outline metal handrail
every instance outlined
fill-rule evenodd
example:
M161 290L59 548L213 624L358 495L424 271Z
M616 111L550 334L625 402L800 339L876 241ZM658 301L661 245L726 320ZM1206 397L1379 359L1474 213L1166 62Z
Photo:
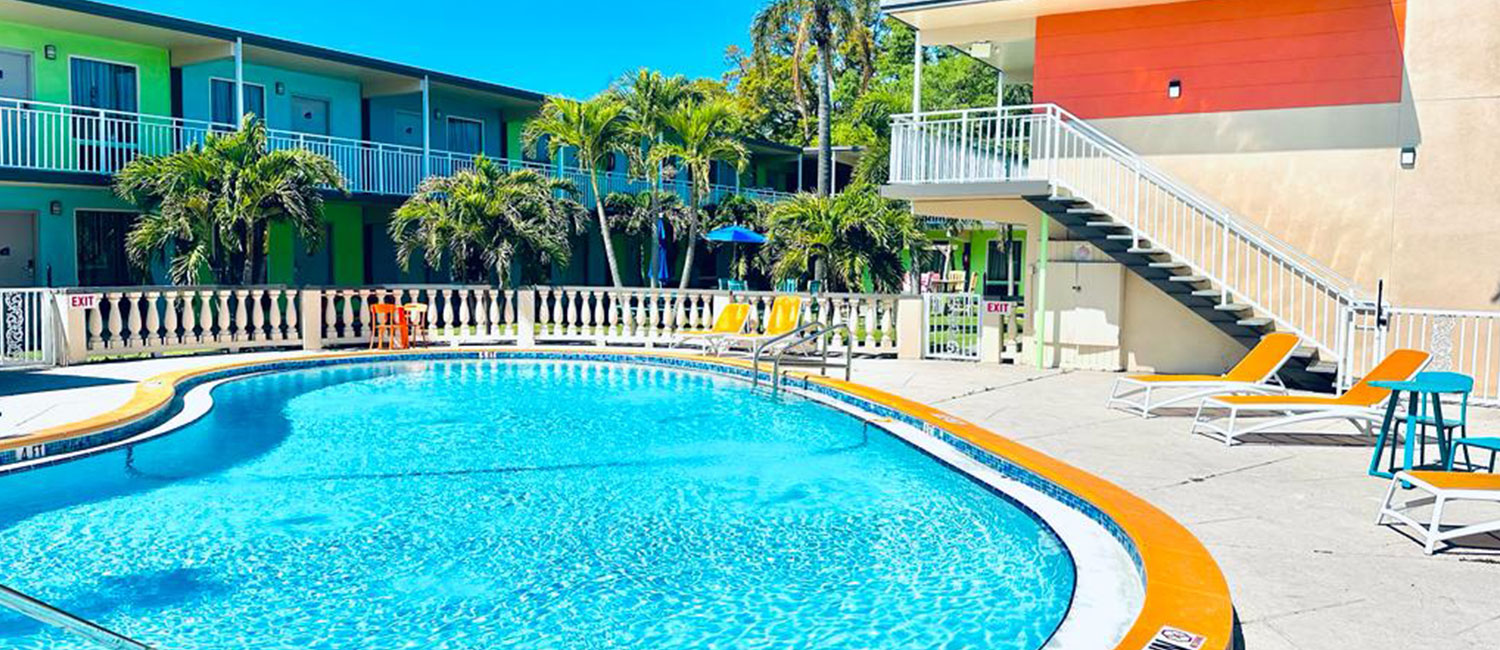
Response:
M759 364L762 351L775 344L793 337L810 329L821 327L821 323L815 321L801 325L789 331L761 343L754 348L752 355L752 387L758 387L759 375Z
M89 640L103 647L119 650L152 650L152 646L135 640L0 584L0 606L8 608L36 621L61 628L71 633Z
M781 341L797 337L776 351L773 363L771 382L773 393L779 391L780 383L780 369L783 358L790 349L800 344L815 340L819 341L822 360L819 372L825 374L828 363L828 348L825 336L842 331L846 342L852 341L852 331L845 324L827 325L816 321L801 326L784 334L780 335L757 346L752 357L752 386L758 388L760 355L762 351ZM852 378L852 346L847 347L845 363L845 382ZM810 330L811 332L796 336Z

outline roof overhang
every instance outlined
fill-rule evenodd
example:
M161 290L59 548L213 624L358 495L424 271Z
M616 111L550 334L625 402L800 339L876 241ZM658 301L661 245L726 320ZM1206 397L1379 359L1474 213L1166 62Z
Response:
M380 93L411 87L411 81L428 78L435 88L476 95L517 107L539 105L546 97L540 93L293 41L86 0L0 0L0 15L9 20L72 32L106 34L111 38L166 48L173 53L172 65L177 66L232 56L228 44L241 40L245 45L245 58L256 63L354 79Z

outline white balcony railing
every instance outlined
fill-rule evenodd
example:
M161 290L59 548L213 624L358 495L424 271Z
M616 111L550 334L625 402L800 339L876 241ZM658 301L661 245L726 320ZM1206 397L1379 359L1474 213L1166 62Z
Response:
M1086 122L1053 104L895 115L892 119L891 182L895 184L926 184L1031 181L1048 182L1052 193L1080 197L1131 229L1138 245L1145 240L1211 281L1222 293L1220 302L1244 304L1319 347L1325 358L1336 362L1348 355L1347 325L1355 311L1369 309L1370 303L1353 283L1253 223L1196 192Z
M44 102L0 99L0 167L45 172L113 174L140 156L170 154L204 142L209 133L231 130L231 125L129 112L111 111ZM424 177L423 149L414 147L273 129L268 131L268 146L272 149L302 149L319 153L334 161L344 176L350 192L402 196L413 193ZM595 200L587 178L580 170L536 162L499 159L501 163L512 169L526 168L573 179L586 203ZM448 175L473 166L475 155L431 149L427 158L426 175ZM646 181L610 171L600 175L600 192L634 192L647 188ZM711 197L714 201L734 192L765 200L778 200L790 194L762 189L738 188L715 185ZM686 183L669 183L668 187L686 200Z

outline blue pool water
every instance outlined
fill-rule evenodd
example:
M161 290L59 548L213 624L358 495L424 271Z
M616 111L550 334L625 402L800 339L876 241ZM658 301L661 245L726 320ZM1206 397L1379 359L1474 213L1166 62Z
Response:
M140 446L0 479L0 582L165 649L557 649L1038 648L1067 611L1074 581L1072 562L1053 533L1012 503L896 439L832 409L797 397L774 398L728 378L660 368L580 363L451 361L356 365L259 375L219 385L212 412L185 429ZM60 631L0 612L0 649L88 648Z

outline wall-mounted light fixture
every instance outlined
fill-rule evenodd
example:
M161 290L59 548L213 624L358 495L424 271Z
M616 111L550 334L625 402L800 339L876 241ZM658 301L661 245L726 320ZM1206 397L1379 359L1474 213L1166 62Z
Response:
M1167 96L1172 99L1181 98L1182 88L1181 80L1173 79L1169 81L1167 89Z
M1413 169L1416 164L1417 154L1415 146L1410 146L1401 148L1399 160L1401 168L1406 169Z
M279 96L285 94L286 89L284 83L279 81L274 83L274 90L275 94Z
M44 57L48 60L55 60L57 57L57 49L55 45L49 44L44 45Z
M63 207L60 200L52 200L49 204L49 214L56 216L62 215L63 211Z

